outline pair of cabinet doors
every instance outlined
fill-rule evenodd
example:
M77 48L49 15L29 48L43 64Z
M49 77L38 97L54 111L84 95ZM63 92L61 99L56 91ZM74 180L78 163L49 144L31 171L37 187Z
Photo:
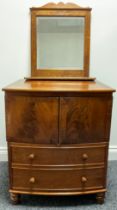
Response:
M89 96L69 97L56 97L36 96L32 94L24 94L18 93L14 94L6 93L6 106L7 114L6 118L7 126L7 137L8 141L24 143L49 144L61 145L64 144L94 143L103 141L107 141L109 137L109 114L111 111L111 97L94 96L96 97Z

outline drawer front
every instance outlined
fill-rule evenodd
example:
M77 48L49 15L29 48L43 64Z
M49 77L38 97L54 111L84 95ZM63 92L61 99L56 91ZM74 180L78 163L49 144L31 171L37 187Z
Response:
M89 146L91 147L84 145L86 146L76 147L41 147L37 146L35 147L31 145L29 146L22 146L20 145L16 146L16 144L11 146L12 162L14 164L18 164L45 165L66 165L85 164L103 164L105 160L106 156L106 152L107 148L105 145L101 146L97 145L98 146Z
M13 168L12 171L12 189L15 190L39 191L66 191L77 191L86 190L99 189L104 188L104 168L97 168L82 170L84 169L73 169L75 168L59 169L59 170L55 168L51 170L47 169L38 169L33 170L27 169L23 169Z

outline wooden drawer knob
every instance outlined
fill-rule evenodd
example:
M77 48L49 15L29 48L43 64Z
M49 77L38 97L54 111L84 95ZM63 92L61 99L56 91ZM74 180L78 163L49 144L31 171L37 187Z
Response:
M81 179L82 183L86 183L87 182L87 178L83 176Z
M34 154L30 154L29 157L30 160L33 160L35 156Z
M35 178L33 177L31 177L29 181L31 183L35 183Z
M88 159L88 155L84 153L82 156L82 158L84 161Z

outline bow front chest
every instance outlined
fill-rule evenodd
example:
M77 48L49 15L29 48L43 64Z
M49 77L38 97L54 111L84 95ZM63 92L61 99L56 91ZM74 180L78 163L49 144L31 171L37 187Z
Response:
M104 199L104 195L106 191L106 181L107 167L108 151L110 130L112 106L112 94L114 90L96 81L52 81L48 80L44 81L28 80L21 80L3 89L5 93L6 121L6 130L8 146L9 172L11 200L15 203L18 202L19 196L21 194L54 195L69 195L90 194L95 193L98 202L102 203Z

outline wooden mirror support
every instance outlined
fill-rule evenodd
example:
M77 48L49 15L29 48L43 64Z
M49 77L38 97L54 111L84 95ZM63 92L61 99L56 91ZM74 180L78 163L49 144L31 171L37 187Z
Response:
M64 77L68 77L66 78L73 77L88 77L89 75L89 67L90 47L90 16L91 8L84 8L79 6L75 4L69 3L65 4L63 3L53 4L55 3L51 3L44 5L45 6L34 8L36 7L31 8L31 77L43 77L41 78L48 77L46 78L53 77L59 77L57 78ZM81 69L68 68L68 70L63 68L59 69L55 68L55 69L48 68L48 67L43 69L39 68L37 68L37 29L36 18L38 17L84 17L85 22L84 27L84 44L83 49L84 47L83 60L83 67L82 71Z

